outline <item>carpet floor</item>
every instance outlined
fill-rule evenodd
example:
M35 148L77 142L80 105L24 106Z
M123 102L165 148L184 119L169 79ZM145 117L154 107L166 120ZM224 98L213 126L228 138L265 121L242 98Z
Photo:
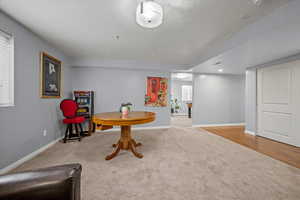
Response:
M144 146L138 147L138 151L144 154L144 159L138 159L129 152L124 151L111 161L104 161L105 156L113 151L111 144L117 141L119 137L119 132L109 132L97 134L90 137L84 138L82 142L58 143L38 156L19 167L16 171L19 171L69 163L81 163L83 167L82 180L82 200L207 200L300 200L300 170L281 162L220 137L206 132L191 128L172 128L168 129L152 130L141 130L133 131L133 136L137 141L142 142Z
M190 118L187 117L189 116L172 116L171 119L171 126L174 127L192 127L192 119Z

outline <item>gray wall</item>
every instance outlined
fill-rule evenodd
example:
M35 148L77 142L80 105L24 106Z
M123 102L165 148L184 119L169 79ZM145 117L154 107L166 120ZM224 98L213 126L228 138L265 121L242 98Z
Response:
M14 78L15 84L15 107L0 108L0 169L5 167L20 159L61 136L60 112L58 106L61 99L39 99L39 55L41 51L45 51L63 61L64 81L64 89L65 95L69 93L71 88L70 69L67 64L68 60L62 53L53 48L44 41L22 26L1 12L0 13L0 29L9 33L13 34L15 42L15 74ZM42 132L45 128L48 131L47 136L43 136Z
M187 102L182 102L182 86L185 85L193 85L193 83L192 81L188 81L172 80L171 83L171 97L172 99L176 99L177 98L179 103L180 109L179 108L179 113L188 115L188 109L186 103Z
M245 76L241 75L205 75L205 77L199 74L194 74L194 86L193 90L194 94L193 99L193 114L192 112L193 125L221 124L234 123L244 123L244 117L245 85Z
M170 106L161 108L149 107L144 107L144 97L146 93L146 80L147 76L156 76L165 77L170 80L170 72L156 72L133 70L110 69L104 68L80 67L75 67L72 69L73 85L73 90L95 90L95 112L106 112L115 111L119 110L120 105L125 102L129 102L133 103L133 110L141 110L152 111L156 113L157 115L156 121L141 126L170 126Z
M256 122L257 118L257 107L256 109L257 101L257 88L256 69L248 69L246 72L246 86L245 93L245 116L246 130L251 132L256 133L257 125L256 126L257 120Z

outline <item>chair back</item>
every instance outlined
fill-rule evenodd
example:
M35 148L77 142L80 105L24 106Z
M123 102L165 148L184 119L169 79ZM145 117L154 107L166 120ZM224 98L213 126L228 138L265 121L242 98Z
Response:
M77 109L78 109L78 105L74 100L70 99L67 99L63 100L60 104L60 109L62 110L63 114L66 118L72 118L76 117Z

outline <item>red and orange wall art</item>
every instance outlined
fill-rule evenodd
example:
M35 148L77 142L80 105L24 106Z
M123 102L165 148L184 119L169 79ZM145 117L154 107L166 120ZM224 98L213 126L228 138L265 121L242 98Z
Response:
M168 98L168 80L167 78L157 77L147 77L147 92L145 96L145 106L160 107L165 107L167 106Z

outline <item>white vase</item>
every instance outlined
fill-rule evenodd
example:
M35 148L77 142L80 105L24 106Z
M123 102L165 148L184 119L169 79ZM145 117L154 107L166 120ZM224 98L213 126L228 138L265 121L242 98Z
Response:
M128 111L129 111L127 106L123 106L121 109L122 115L128 115Z

